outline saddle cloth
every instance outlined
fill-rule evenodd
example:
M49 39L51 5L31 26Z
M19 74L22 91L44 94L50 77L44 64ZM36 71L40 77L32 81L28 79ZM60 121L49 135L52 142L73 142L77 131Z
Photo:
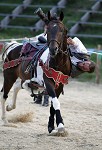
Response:
M14 41L11 41L13 42L6 42L4 46L4 54L3 59L5 60L8 54L15 48L21 45L22 45L22 47L21 54L26 56L27 55L33 56L35 54L42 49L43 49L44 53L44 55L42 51L41 56L38 56L42 58L41 59L44 63L47 59L47 56L49 52L47 45L44 44L46 43L31 42L32 43L27 42L23 43L25 44ZM46 50L48 51L45 51Z

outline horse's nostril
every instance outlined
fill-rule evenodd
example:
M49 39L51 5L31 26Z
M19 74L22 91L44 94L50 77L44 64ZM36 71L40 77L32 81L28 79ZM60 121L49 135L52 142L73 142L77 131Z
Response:
M50 54L53 58L57 53L57 47L53 49L51 49Z
M58 46L57 48L56 46L55 51L58 50Z
M58 47L55 48L55 53L59 52L58 51Z

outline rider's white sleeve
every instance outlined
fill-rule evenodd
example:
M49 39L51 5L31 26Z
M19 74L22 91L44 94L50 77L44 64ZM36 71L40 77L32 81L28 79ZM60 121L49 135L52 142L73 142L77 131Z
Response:
M76 37L74 37L73 40L75 43L75 45L69 45L69 47L72 53L73 52L80 53L84 53L85 54L86 53L87 55L87 50L81 41Z

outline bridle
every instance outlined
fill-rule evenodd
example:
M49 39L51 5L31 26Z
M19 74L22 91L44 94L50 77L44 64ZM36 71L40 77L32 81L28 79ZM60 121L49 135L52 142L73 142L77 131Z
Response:
M50 43L54 41L55 42L56 42L58 46L57 49L58 47L58 52L56 53L61 53L65 55L68 55L68 52L67 47L65 51L62 50L63 42L59 42L55 39L50 39L52 40L48 41L48 48L50 44ZM64 26L64 25L63 24L63 23L59 20L53 20L48 24L50 25L52 23L62 24ZM67 28L66 30L65 26L63 30L64 34L63 32L62 35L62 39L66 38L64 37L68 35L64 35L66 34L64 33L67 32Z

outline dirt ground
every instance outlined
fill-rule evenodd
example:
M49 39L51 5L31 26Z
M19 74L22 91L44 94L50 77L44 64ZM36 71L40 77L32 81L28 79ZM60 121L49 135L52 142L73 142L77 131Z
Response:
M67 137L63 137L49 136L47 129L47 125L49 114L49 105L48 107L44 107L40 105L36 104L34 104L33 99L32 99L27 91L23 90L20 91L17 98L17 105L16 109L11 111L12 112L7 112L7 116L10 122L17 126L13 127L6 127L2 126L2 122L0 118L0 150L56 150L102 150L102 85L97 85L94 83L83 83L79 82L74 79L75 80L70 80L69 83L64 89L65 94L60 96L61 110L65 125L65 128L68 133ZM12 99L12 91L11 89L7 103ZM2 86L2 75L0 75L0 89ZM0 108L1 110L1 106L0 104ZM1 113L0 111L0 115L1 117Z

